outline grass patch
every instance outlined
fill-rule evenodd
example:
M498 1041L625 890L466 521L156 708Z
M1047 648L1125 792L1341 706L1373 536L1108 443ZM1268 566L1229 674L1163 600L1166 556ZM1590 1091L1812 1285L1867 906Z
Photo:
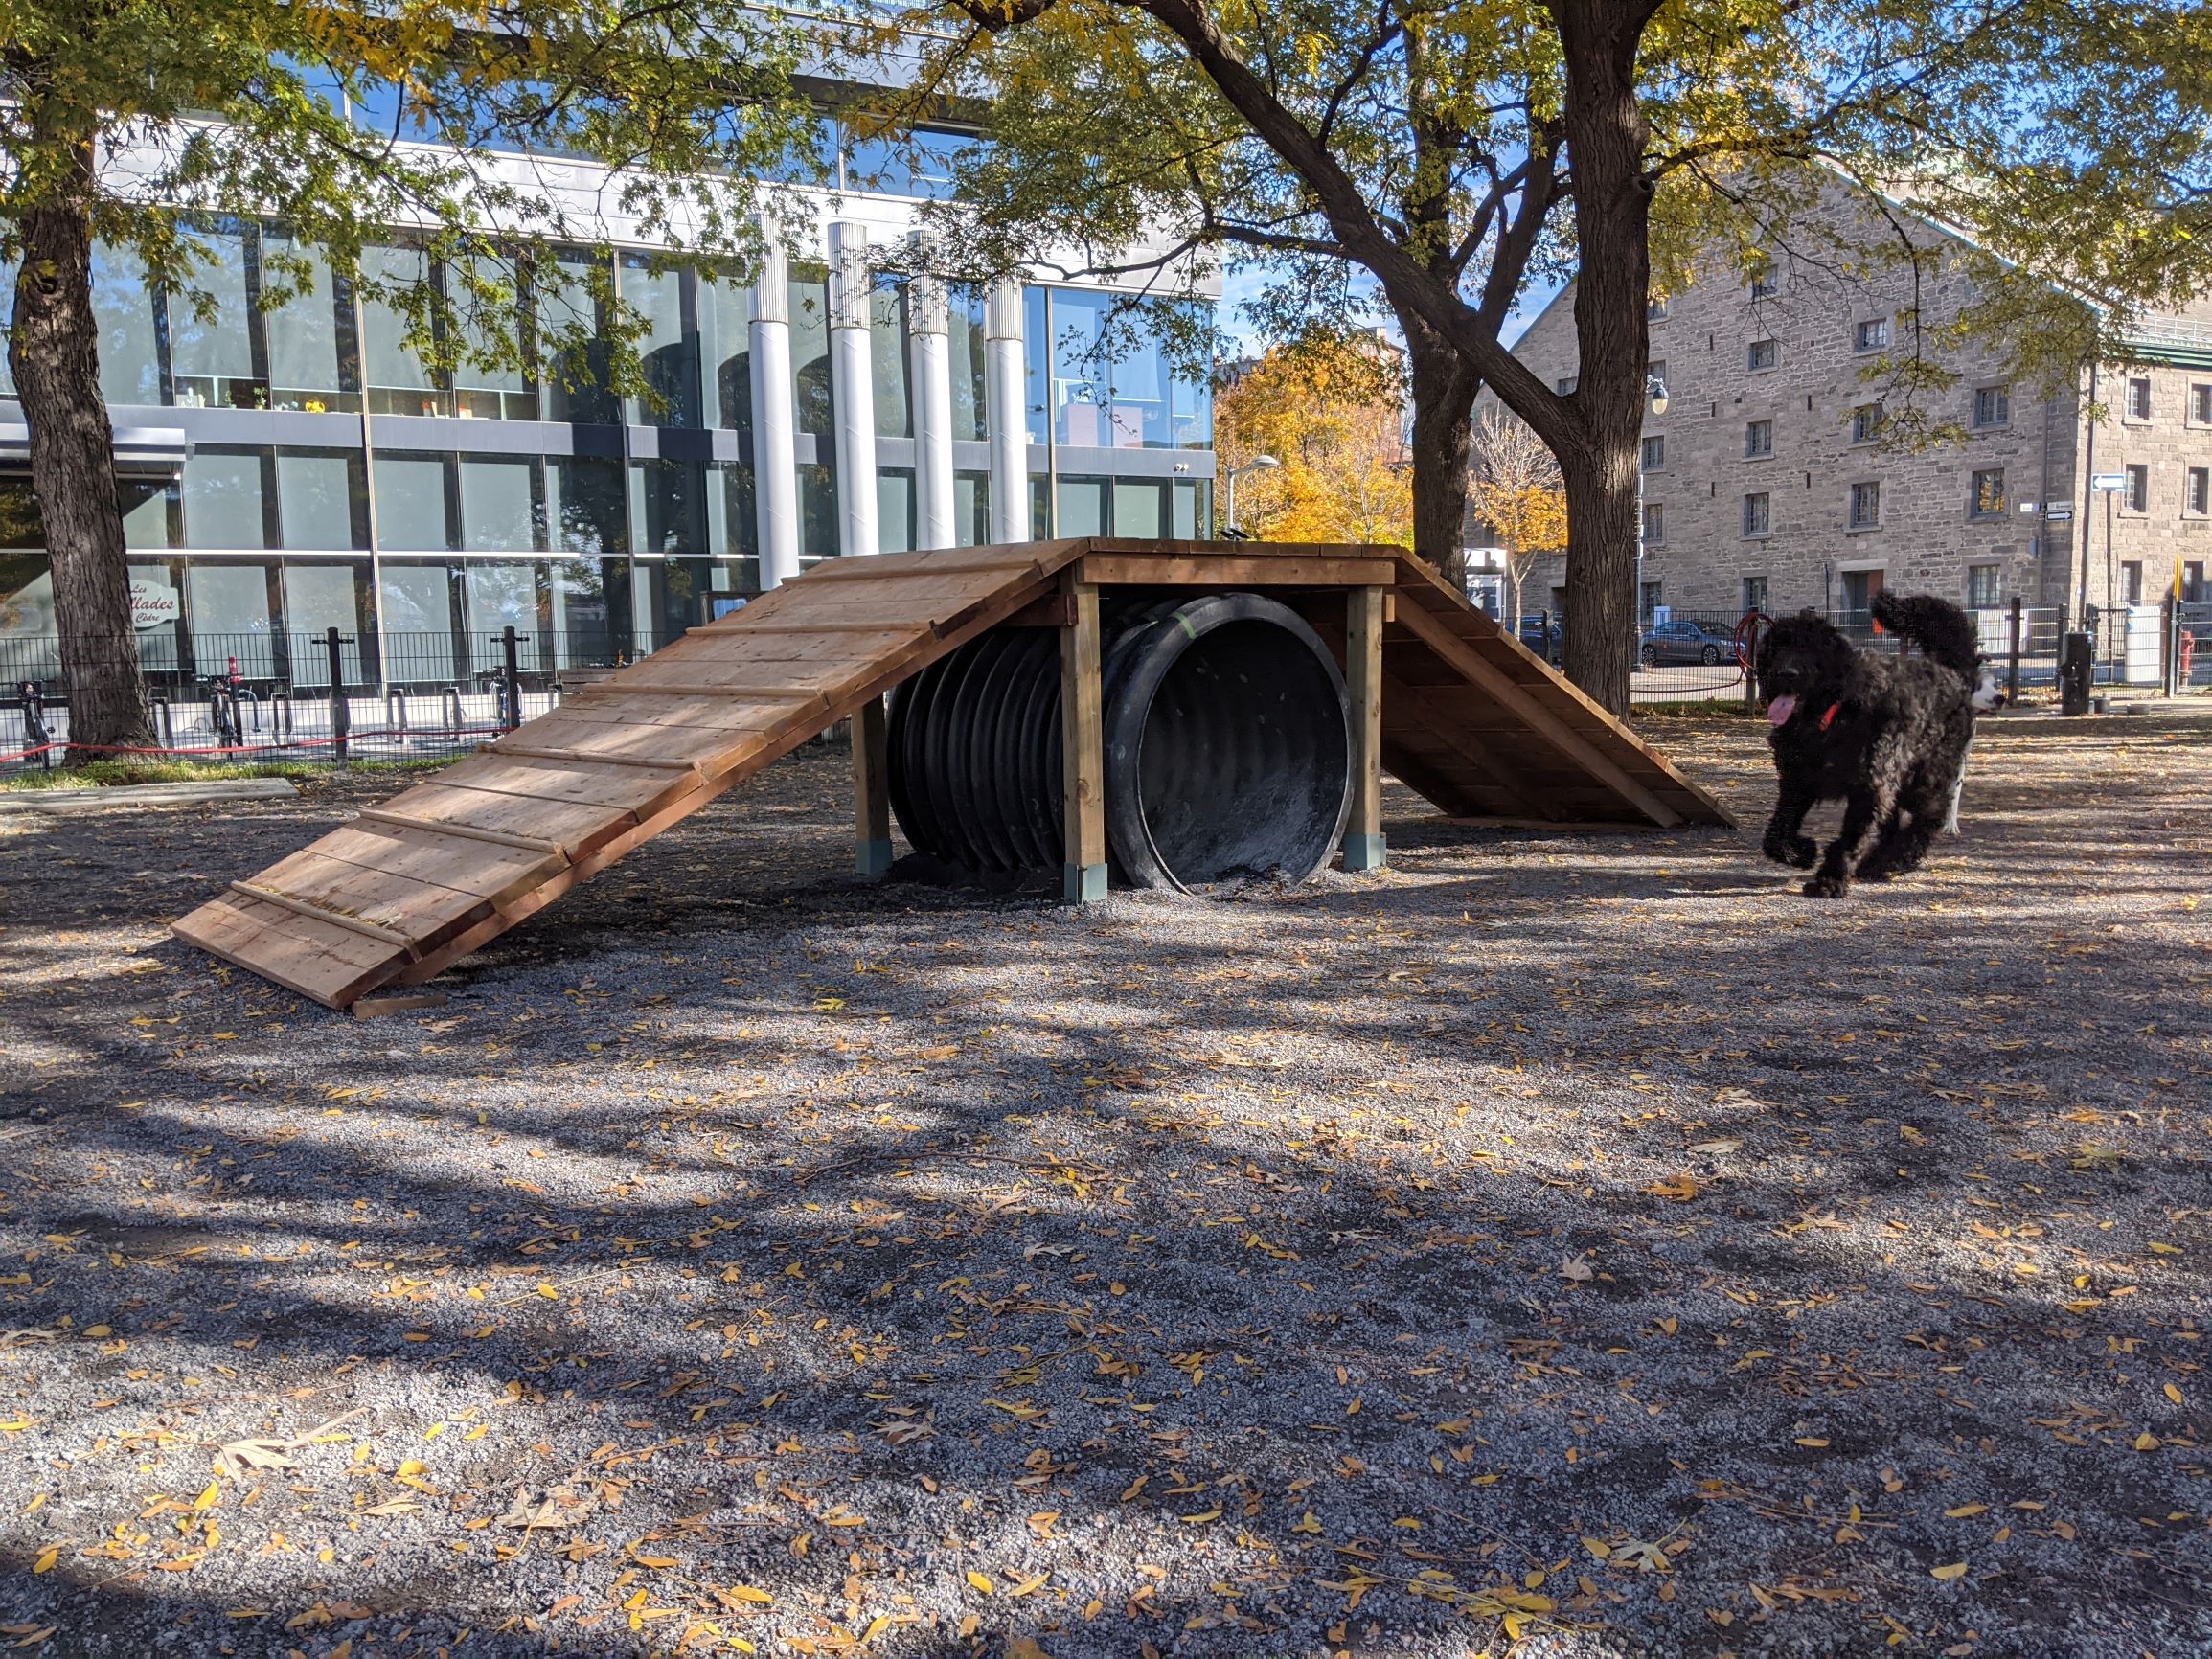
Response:
M157 784L217 782L281 777L298 782L324 780L347 772L387 772L434 769L462 757L455 756L438 759L353 761L344 767L301 761L242 762L210 762L160 759L99 761L79 767L25 772L0 784L0 789L18 790L137 785Z

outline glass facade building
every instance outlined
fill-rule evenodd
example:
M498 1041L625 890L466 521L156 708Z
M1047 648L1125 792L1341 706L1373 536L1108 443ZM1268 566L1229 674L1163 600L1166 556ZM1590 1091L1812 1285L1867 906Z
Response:
M1210 390L1114 317L1114 296L1069 285L1003 296L1021 337L991 340L986 294L955 287L934 299L902 278L870 275L861 328L874 441L857 484L836 401L855 383L832 351L832 284L824 266L791 263L773 297L637 246L594 273L582 253L541 248L497 271L450 271L401 241L368 252L373 271L457 294L483 284L520 293L524 326L559 314L596 327L594 289L609 284L642 324L643 392L621 397L588 349L535 379L520 369L441 369L409 347L403 318L333 274L274 225L237 220L205 227L212 257L193 300L166 293L116 249L101 248L94 276L103 385L116 427L176 429L188 449L173 476L121 480L142 650L153 669L184 664L305 686L328 684L327 628L341 631L347 679L426 688L467 683L495 667L501 631L515 627L526 669L613 663L648 651L725 612L773 575L831 557L918 547L993 540L993 501L1027 502L1021 534L1205 535L1211 528L1213 462ZM38 513L19 447L0 463L0 642L54 633ZM795 467L796 561L764 560L756 461L763 419L783 422ZM940 188L928 166L858 148L837 161L852 190L921 197ZM777 313L787 319L788 376L777 386L755 385L753 341ZM951 397L924 408L918 340L940 333ZM842 493L874 490L877 545L854 548ZM0 360L0 425L23 420ZM992 384L1024 387L1028 408L994 408ZM992 377L992 349L1019 352L1019 366ZM952 492L930 517L931 466ZM890 240L897 226L878 203L875 239ZM992 444L998 429L1022 431L1023 445Z

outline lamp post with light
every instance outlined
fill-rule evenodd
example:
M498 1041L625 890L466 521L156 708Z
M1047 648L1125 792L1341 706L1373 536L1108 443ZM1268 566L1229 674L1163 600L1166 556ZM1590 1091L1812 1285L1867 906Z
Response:
M1636 590L1634 607L1636 643L1631 654L1631 674L1635 664L1641 661L1641 635L1644 623L1644 582L1642 575L1645 556L1644 469L1643 461L1640 436L1637 462L1637 503ZM1665 382L1657 376L1647 375L1646 390L1650 413L1654 416L1664 416L1669 406L1669 398Z
M1261 454L1247 464L1227 468L1223 475L1225 487L1225 531L1233 539L1237 532L1236 483L1240 476L1259 471L1278 468L1282 465L1278 459L1268 454Z

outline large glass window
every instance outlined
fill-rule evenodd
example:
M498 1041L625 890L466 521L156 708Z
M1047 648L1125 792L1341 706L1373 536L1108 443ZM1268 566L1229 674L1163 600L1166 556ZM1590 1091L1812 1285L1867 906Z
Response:
M638 342L644 380L653 396L628 398L627 418L632 423L689 428L697 427L700 423L698 375L700 330L691 319L686 271L676 268L654 269L651 260L641 254L625 254L620 264L623 303L637 313L646 330Z
M381 597L383 634L380 641L386 676L396 683L434 687L451 685L454 681L452 579L445 564L385 564L382 569Z
M283 572L285 625L289 641L290 676L295 686L329 684L328 628L338 628L342 641L339 667L348 684L362 681L355 569L349 565L285 563Z
M637 554L697 555L707 552L704 467L699 463L658 459L631 463L631 550Z
M878 553L887 554L912 551L917 541L916 474L909 468L882 468L878 473Z
M551 564L549 596L557 666L612 663L616 651L607 593L606 566L597 559L561 559ZM627 570L617 562L609 561L616 570Z
M350 411L358 406L351 359L353 330L350 305L337 288L328 264L312 251L278 232L263 233L262 289L284 288L289 297L262 311L268 356L269 402L272 407L308 412ZM305 277L290 267L300 261L308 265Z
M548 420L590 424L618 424L623 417L620 403L610 389L610 366L605 341L607 322L598 297L605 273L595 256L572 251L539 264L536 303Z
M903 281L878 276L870 297L872 389L876 428L878 436L901 438L913 434L908 382L906 285Z
M717 411L716 423L724 428L749 430L751 425L751 398L749 330L752 313L752 291L749 284L701 278L696 285L702 354L707 368L709 408Z
M176 545L175 523L179 486L173 481L136 479L118 479L119 501L123 513L125 547L133 548L167 548Z
M131 250L96 242L91 255L92 303L99 333L99 369L103 399L112 404L157 405L163 401L152 290L141 262Z
M1112 489L1112 512L1113 534L1118 536L1155 539L1167 534L1167 487L1164 482L1130 478L1115 479Z
M796 412L796 431L827 439L833 435L832 398L829 351L826 278L818 271L805 274L794 273L789 280L789 344Z
M463 566L463 591L471 669L476 671L498 668L504 661L503 630L512 625L517 632L517 665L524 670L538 668L538 566L531 560L473 560Z
M797 468L800 515L800 550L803 560L836 557L840 551L836 482L832 468L825 465L800 464Z
M992 538L990 519L990 478L987 472L959 472L954 477L954 520L955 543L959 546L988 545Z
M186 570L188 616L203 674L235 659L240 673L250 678L266 678L275 671L269 633L268 571L264 564L194 564Z
M528 459L464 457L458 465L464 551L473 552L531 552L539 546L535 502L533 477L536 464Z
M343 551L363 545L355 504L359 493L359 461L343 454L279 452L276 463L282 542L287 550Z
M555 549L568 554L592 557L620 557L628 552L622 463L608 458L556 458L547 464L547 511Z
M1025 326L1033 401L1041 401L1037 364L1048 358L1056 442L1077 446L1106 447L1205 446L1211 436L1211 396L1202 381L1178 379L1159 340L1150 333L1144 314L1112 295L1079 289L1030 289L1025 297Z
M446 499L446 465L442 457L379 454L375 459L373 475L378 542L383 550L395 552L445 551L451 546Z
M463 418L497 420L536 420L538 404L521 362L516 336L516 317L521 277L513 262L503 258L470 261L465 268L448 267L444 277L454 313L455 360L451 372L454 413Z
M268 387L255 373L250 324L249 263L259 251L250 245L250 227L234 222L200 230L196 238L206 257L194 265L188 282L168 295L169 327L175 401L183 407L265 407Z
M1059 521L1056 534L1061 537L1081 537L1106 534L1108 492L1112 484L1105 477L1062 477L1059 481Z
M1213 483L1209 480L1177 481L1173 487L1174 536L1186 539L1209 537L1212 534L1212 508Z
M952 436L955 441L983 441L989 439L988 405L988 368L984 314L984 289L974 284L952 284L948 292L949 330L948 348L952 398Z
M361 266L365 280L391 292L391 300L371 293L363 299L364 375L370 409L375 413L401 415L436 415L444 412L445 400L437 390L428 367L407 341L406 312L397 301L430 282L430 262L423 249L399 247L369 247L362 251Z
M901 138L848 136L844 160L844 189L936 200L948 199L952 193L954 169L965 152L982 148L986 141L972 133L940 129L920 129Z
M197 448L184 463L182 486L187 547L205 550L261 549L267 544L263 506L263 462L261 452Z

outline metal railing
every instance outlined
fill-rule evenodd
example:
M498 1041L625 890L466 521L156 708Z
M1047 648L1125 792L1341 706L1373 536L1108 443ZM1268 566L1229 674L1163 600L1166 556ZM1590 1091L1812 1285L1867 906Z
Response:
M502 629L357 636L332 627L320 633L162 635L136 640L154 742L114 750L116 759L180 759L239 762L429 758L461 753L553 708L564 693L644 654L603 630ZM70 741L69 701L57 637L0 637L0 771L56 766Z

